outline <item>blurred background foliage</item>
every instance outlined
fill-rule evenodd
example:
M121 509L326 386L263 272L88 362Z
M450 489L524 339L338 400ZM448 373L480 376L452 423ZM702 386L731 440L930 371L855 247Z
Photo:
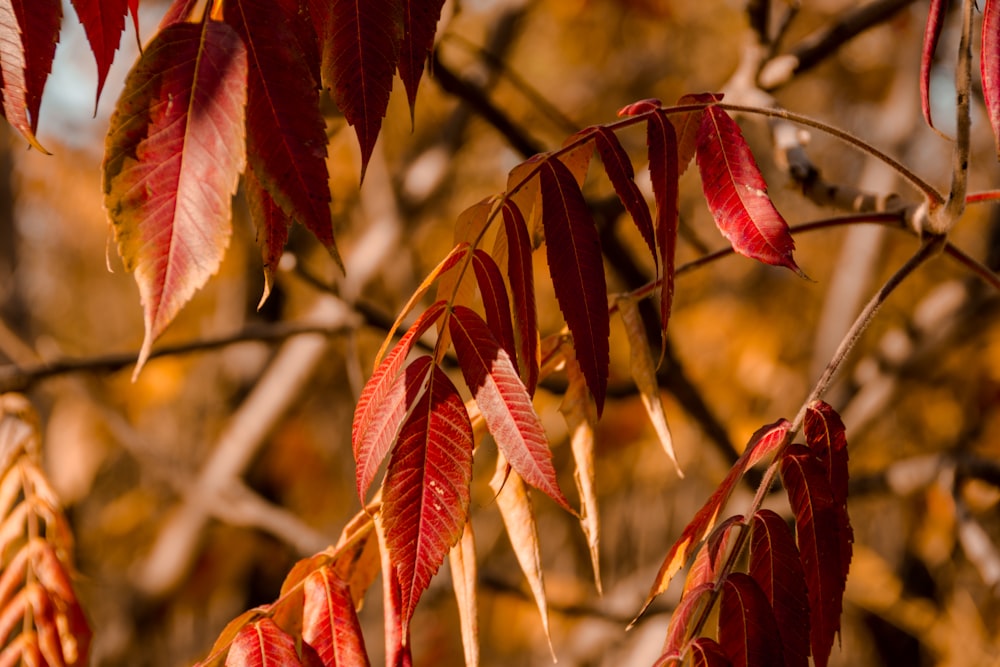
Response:
M102 206L99 165L115 84L110 84L92 121L93 64L70 11L44 105L39 138L54 156L31 151L4 126L0 157L0 357L7 373L66 358L87 360L91 370L40 377L26 391L43 417L46 467L66 506L77 537L78 587L95 630L93 664L159 667L187 664L203 656L225 623L245 609L273 600L292 563L333 541L358 509L349 436L354 403L389 322L428 270L451 248L454 223L463 209L503 189L507 172L532 149L555 149L579 127L614 120L617 108L637 99L718 90L731 78L753 38L743 1L673 2L666 0L460 0L447 2L435 61L421 91L412 128L403 91L395 91L378 148L361 189L355 137L330 105L329 163L338 241L348 269L345 278L307 235L294 233L271 299L257 310L263 282L255 234L239 203L230 249L219 275L187 306L156 347L188 346L152 360L133 384L128 365L143 337L135 282L120 268ZM620 327L612 332L612 394L596 437L604 597L596 595L584 537L573 519L536 494L554 651L561 665L649 664L658 656L679 583L626 634L668 547L725 474L731 456L760 425L795 414L860 305L917 246L913 236L877 227L823 230L797 237L797 261L812 280L732 256L678 278L663 393L685 479L679 479L655 438L629 377L627 344ZM939 257L893 295L828 398L848 424L853 485L850 508L857 535L837 665L989 665L999 660L1000 338L997 298L952 261ZM899 9L775 91L778 104L842 127L898 157L928 181L946 188L951 146L919 120L918 72L926 2L881 2ZM488 445L477 452L473 515L480 565L483 665L551 664L539 617L504 533L489 486L494 454ZM445 566L418 607L412 632L417 665L462 664L457 614ZM815 131L807 150L828 181L915 198L891 171ZM806 202L773 156L766 125L741 118L779 208L792 225L835 214ZM653 270L628 220L602 220L611 291L626 290ZM693 169L682 178L680 264L726 245L714 228ZM971 206L951 240L995 269L1000 263L996 206ZM779 48L799 46L856 7L848 0L820 0L800 6ZM573 494L572 465L556 377L535 403L550 433L563 488ZM983 109L975 107L972 190L995 188L1000 175ZM936 121L948 132L955 35L949 22L941 41L933 89ZM288 350L297 341L312 345L313 358L283 390L261 389L264 375L289 373ZM376 585L361 612L374 665L381 661L381 599ZM229 446L240 450L226 483L207 488L199 481ZM539 311L544 332L561 327L551 288L539 279ZM249 398L277 406L272 421L246 428ZM289 325L315 321L338 333L282 339ZM621 135L642 173L645 136L635 131ZM505 137L476 105L476 94L514 128ZM146 0L141 20L148 37L165 5ZM129 33L112 76L123 77L136 52ZM597 203L611 193L606 183L594 178L585 191ZM203 343L243 332L249 340L206 347ZM737 492L729 513L748 503L750 488ZM176 527L194 515L194 531L179 539Z

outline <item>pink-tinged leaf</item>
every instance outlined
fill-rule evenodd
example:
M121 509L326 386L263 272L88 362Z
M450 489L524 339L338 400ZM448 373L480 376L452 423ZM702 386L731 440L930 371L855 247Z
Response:
M261 183L288 218L298 221L311 231L342 267L334 238L330 206L331 197L326 162L326 126L319 107L319 88L298 37L306 31L297 24L303 21L294 3L271 0L236 0L225 3L224 19L240 36L246 46L249 65L246 118L247 134L247 163Z
M99 100L109 70L121 40L121 36L125 28L125 17L128 10L128 0L72 0L72 4L83 27L96 61L98 79L95 103Z
M427 57L433 45L437 25L445 0L403 0L402 5L403 34L398 67L400 77L405 87L412 117L415 105L417 91Z
M844 590L846 585L846 569L841 560L843 534L825 467L813 452L803 445L791 445L783 455L781 462L781 474L795 518L798 547L808 589L810 614L810 644L814 661L817 667L826 667L836 634L839 630Z
M714 528L721 512L733 490L746 471L768 455L773 453L783 445L791 424L786 419L781 419L773 424L765 426L754 433L743 453L709 499L685 528L680 537L670 549L658 573L645 603L637 616L641 616L656 597L666 590L673 577L684 565L694 550Z
M696 154L697 138L700 125L704 114L704 110L699 110L669 115L674 128L677 141L677 149L679 173L683 174ZM677 102L677 106L685 106L697 104L709 104L723 100L723 94L705 93L683 95Z
M997 156L1000 160L1000 2L996 0L986 0L983 10L982 31L982 41L980 59L980 64L984 98L997 149Z
M576 356L597 406L598 414L602 413L607 387L610 358L609 347L610 325L607 304L607 289L598 232L582 194L571 172L561 161L549 159L540 165L540 181L547 257L556 297L573 338Z
M355 609L351 592L347 584L339 579L330 568L321 568L310 575L305 581L302 629L302 640L315 651L324 667L334 667L338 665L367 666L369 662L359 621Z
M727 518L714 530L698 551L689 569L685 584L685 589L695 588L705 583L715 584L715 578L727 554L733 529L740 529L744 527L742 514Z
M522 368L528 393L533 396L538 381L539 363L539 343L537 317L535 301L531 242L526 223L521 212L513 202L508 200L504 202L502 211L507 247L507 272L514 309Z
M321 19L325 21L318 31L322 52L322 74L324 85L330 88L335 102L349 124L354 127L360 143L363 177L387 109L402 38L402 2L398 0L331 0ZM312 1L311 6L323 3Z
M409 637L404 631L401 607L401 591L395 568L386 543L386 531L380 516L375 521L380 549L383 590L384 640L387 667L412 667L412 658Z
M850 521L847 507L849 474L848 469L848 451L846 439L846 430L840 416L825 402L817 401L808 407L806 414L804 428L807 443L826 469L841 531L841 560L844 576L847 576L852 557L853 531Z
M678 148L676 133L668 117L662 113L655 113L649 116L647 123L647 142L649 153L649 166L656 207L655 235L659 253L659 265L662 269L660 312L662 334L661 358L666 348L666 332L673 303L676 244L679 217L678 208L679 174L677 158Z
M606 173L623 205L628 212L650 251L658 271L660 266L656 246L653 224L648 205L634 180L634 169L630 158L613 131L599 125L593 130L596 137L596 146Z
M62 10L60 0L2 0L0 4L0 80L2 84L2 111L9 123L22 134L32 147L47 154L35 136L43 90L51 68L60 29Z
M428 386L404 424L389 463L383 493L382 511L387 543L401 589L401 607L404 634L421 594L461 536L468 517L472 468L473 431L462 399L446 374L435 365L431 371Z
M525 482L542 491L569 512L573 511L559 488L544 429L524 386L521 382L507 352L502 348L485 322L472 310L458 305L452 313L449 325L464 378L499 449Z
M705 637L700 637L691 643L689 650L692 660L693 667L729 667L732 665L722 647L715 640Z
M471 521L467 521L461 538L449 553L449 562L452 580L457 602L466 667L476 667L479 663L479 649L477 595L477 570L474 538Z
M483 303L487 325L493 331L517 370L517 354L509 301L504 280L499 268L491 256L483 250L475 249L473 259L473 266Z
M928 125L933 128L930 100L930 79L934 56L943 25L944 19L948 4L948 0L931 0L923 38L920 73L920 94L923 116ZM983 37L985 41L986 34L984 25Z
M193 14L196 7L199 3L199 0L174 0L161 20L158 29L162 31L165 28L176 23L190 22L194 19Z
M618 110L617 117L627 117L639 115L653 111L659 108L662 104L661 100L657 98L647 98L627 105Z
M388 374L379 377L371 395L370 402L362 406L359 401L358 411L364 410L364 421L360 422L353 439L356 467L356 480L359 497L363 506L369 488L379 467L395 442L411 408L424 393L429 370L434 361L428 355L416 359L398 376L389 383ZM395 362L392 353L385 361L391 365Z
M723 584L720 604L718 641L733 667L777 666L782 664L781 640L776 621L767 598L754 579L743 572L734 572L728 576Z
M147 360L152 344L188 300L218 268L231 234L231 199L244 166L244 112L247 70L246 52L238 35L225 23L208 21L201 25L183 23L172 25L157 34L129 75L111 121L103 167L105 199L125 268L134 272L144 308L146 333L136 370Z
M296 651L294 638L287 634L271 618L264 618L243 627L234 639L225 663L226 667L270 667L271 665L292 666L303 665Z
M737 123L724 111L714 106L704 111L697 138L697 161L702 181L704 195L718 227L736 252L768 264L784 266L802 274L793 258L794 242L786 223L769 198L766 184Z
M287 242L291 220L277 204L260 182L252 167L248 167L244 176L244 180L248 206L257 231L257 241L261 249L265 282L258 309L265 303L273 287L274 277Z
M705 582L684 592L679 603L672 612L667 635L663 648L664 657L676 656L680 657L691 630L690 625L696 613L703 611L706 605L712 603L710 594L714 589L713 583Z
M513 471L501 451L497 458L495 473L489 484L495 495L497 504L515 555L528 583L540 615L542 627L554 662L555 654L551 640L537 526L528 490L517 471Z
M783 648L784 662L785 667L808 667L809 647L809 604L805 576L793 536L789 527L779 515L769 509L761 509L754 515L751 526L750 551L748 572L762 589L770 604L777 622Z

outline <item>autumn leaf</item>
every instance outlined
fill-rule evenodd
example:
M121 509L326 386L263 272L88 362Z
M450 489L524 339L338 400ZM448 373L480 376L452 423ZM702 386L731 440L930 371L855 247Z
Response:
M721 646L715 640L705 637L699 637L691 643L689 650L692 660L693 667L729 667L732 665Z
M766 185L753 156L736 122L715 105L705 109L697 134L697 161L702 180L704 195L718 227L736 252L765 263L784 266L802 274L792 257L794 242L786 223L769 198Z
M261 183L252 167L248 167L244 175L244 184L249 210L257 230L257 241L260 246L263 261L264 287L257 309L262 307L273 289L274 278L286 245L292 221L276 202Z
M576 356L597 406L598 415L602 413L608 379L610 358L609 347L610 325L607 304L607 289L598 233L586 203L570 170L561 161L549 159L540 164L540 183L547 256L556 297L574 341Z
M129 0L71 0L80 22L83 26L89 44L96 60L98 81L95 102L95 107L100 98L115 53L119 47L122 34L125 28L125 18L129 8Z
M507 200L503 203L502 214L504 225L503 229L507 245L507 273L517 331L522 368L525 385L529 395L533 395L538 381L539 363L539 346L537 316L535 301L531 242L526 223L520 209L511 201Z
M777 625L768 600L754 579L743 572L733 572L723 581L719 613L719 626L718 641L733 667L773 666L782 664L781 640Z
M287 634L271 618L263 618L255 622L245 625L236 636L231 647L225 663L226 667L266 667L272 665L293 666L302 665L296 650L294 638Z
M248 71L246 121L247 162L257 179L288 219L298 221L311 231L338 263L343 267L334 238L329 204L331 199L326 162L327 142L325 121L320 110L318 82L314 80L307 56L300 47L304 29L295 23L302 21L295 2L269 0L236 0L224 4L224 19L240 36L246 47L249 67ZM270 220L253 218L258 227L266 227Z
M399 49L402 38L402 3L397 0L332 0L328 3L312 0L311 5L327 4L326 8L313 17L323 22L317 27L322 53L322 74L324 85L330 88L335 102L349 124L356 130L361 150L361 173L363 177L387 109L393 78L399 58Z
M927 124L933 128L930 100L930 79L934 56L943 25L944 18L948 4L948 0L930 0L927 20L923 40L920 69L920 93L922 113ZM987 35L985 22L984 20L983 34L984 46ZM986 52L984 47L983 51L984 57Z
M404 635L420 596L462 534L468 516L472 467L473 432L463 401L447 375L436 366L432 366L426 390L414 406L402 428L387 469L381 513L385 528L387 546L400 584L402 620Z
M305 580L302 628L302 640L312 648L325 666L348 665L361 667L369 665L363 637L349 586L335 575L331 568L323 568L314 572Z
M980 63L983 93L990 122L994 135L997 151L998 160L1000 160L1000 2L996 0L986 0L983 10L982 29L982 41L980 59Z
M509 301L504 280L499 268L491 256L483 250L475 249L473 256L473 267L483 304L487 324L517 369L517 354Z
M846 569L841 561L841 541L846 538L841 533L839 518L825 468L813 452L803 445L790 445L781 458L781 474L795 518L797 542L808 590L810 614L810 644L814 661L817 667L826 667L835 637L840 628L843 595L846 584Z
M750 550L748 572L758 584L770 603L777 623L783 649L785 667L807 667L809 654L809 604L805 576L793 536L787 524L779 515L769 509L761 509L754 516L751 523Z
M697 151L697 138L705 110L692 111L673 114L669 116L674 128L677 141L678 170L680 174L684 174ZM709 104L723 100L723 95L714 93L698 93L696 94L686 94L680 97L677 103L678 106L685 106L697 104Z
M402 17L403 33L398 66L399 74L407 94L412 119L415 106L417 91L427 57L433 45L436 29L445 0L402 0Z
M0 4L0 80L2 84L2 111L9 123L22 134L32 147L47 154L36 137L43 88L50 72L61 25L62 7L59 0L2 0Z
M851 526L847 508L849 475L848 470L848 452L845 427L841 419L831 406L821 401L816 401L807 408L804 429L807 443L826 470L841 533L841 560L844 576L847 576L852 556L853 530Z
M734 530L745 528L742 515L736 515L727 518L715 528L697 552L688 572L684 586L685 590L697 587L704 583L715 583L716 576L724 562Z
M476 667L479 663L479 639L477 601L477 572L475 544L471 521L467 521L461 538L449 552L450 570L458 608L463 647L466 667Z
M660 305L660 314L662 335L661 359L666 350L666 333L673 301L676 245L679 220L678 207L679 176L677 139L674 127L665 114L659 112L649 115L647 122L647 142L649 154L649 166L656 207L655 235L662 275Z
M218 268L231 234L231 198L244 165L244 112L247 70L246 52L238 35L227 24L208 20L202 25L177 23L158 33L129 75L111 121L103 167L105 204L114 227L120 255L127 270L134 271L144 309L146 333L136 369L137 373L148 357L153 343L189 299Z
M387 538L381 515L377 515L375 525L380 549L383 592L384 639L385 645L386 664L395 667L412 667L412 658L409 637L404 630L401 602L401 589L387 544Z
M508 355L499 344L487 325L474 311L458 305L453 311L449 324L460 366L466 382L499 449L526 483L542 491L569 512L573 511L559 488L543 426L533 407L530 397L519 378Z
M705 582L686 590L683 594L679 603L672 612L668 632L663 649L663 658L674 656L680 657L690 629L690 624L696 613L703 611L706 605L711 602L711 594L714 589L713 583Z
M662 103L660 99L656 98L647 98L628 104L617 111L617 117L628 117L640 115L651 112L659 108Z

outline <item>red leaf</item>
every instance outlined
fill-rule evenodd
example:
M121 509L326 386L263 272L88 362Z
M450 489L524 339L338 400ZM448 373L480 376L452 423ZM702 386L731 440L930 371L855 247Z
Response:
M715 640L705 637L700 637L692 642L689 649L692 659L693 667L729 667L732 665L721 646Z
M273 665L290 666L303 665L297 654L294 639L286 633L270 618L264 618L258 621L244 626L234 639L225 663L226 667L269 667Z
M703 603L711 601L711 597L706 597L715 589L713 584L705 582L684 592L680 601L672 613L667 636L663 649L664 657L677 656L679 657L690 630L690 623L696 612L703 611Z
M674 126L678 147L678 159L679 173L683 175L696 153L697 139L698 133L704 114L704 110L699 110L669 115ZM683 95L676 104L682 106L704 103L711 103L723 100L723 94L705 93Z
M291 220L277 204L260 182L253 168L249 166L243 174L248 206L257 231L257 240L261 248L265 281L263 292L258 307L262 306L268 297L273 286L274 277L287 242Z
M530 485L542 491L568 511L573 512L559 488L544 429L524 386L520 381L509 357L496 340L486 323L472 310L458 305L448 322L463 375L499 448L515 471Z
M138 12L139 4L139 0L126 0L129 13L132 15L134 30L136 34L137 43L140 39L140 30ZM141 52L141 42L139 45Z
M582 194L571 172L561 161L549 159L540 165L540 182L547 256L556 297L573 338L576 356L595 401L599 416L603 409L608 379L610 324L607 303L607 289L598 232Z
M787 267L801 274L792 257L794 242L786 223L767 195L767 186L759 171L755 160L737 124L725 111L713 106L705 110L697 135L697 161L701 175L704 194L719 229L738 253L765 263Z
M614 132L602 126L598 126L593 129L596 136L596 146L605 170L621 202L632 218L637 228L648 246L658 269L659 265L652 220L647 203L634 180L634 169L630 159Z
M226 24L209 20L202 25L178 23L158 33L130 73L110 124L103 167L105 199L125 268L135 272L145 313L146 334L136 371L148 358L152 343L199 287L217 270L230 237L231 198L244 165L244 111L247 69L246 52L238 35Z
M947 9L948 0L931 0L923 39L920 74L920 93L923 116L929 126L933 128L929 95L930 91L930 78L935 50L942 30L944 16ZM984 24L983 38L985 43L986 33ZM987 53L984 48L983 54Z
M476 249L473 258L473 266L483 303L487 323L517 369L516 348L510 306L505 284L499 268L491 256L483 250Z
M38 142L35 136L44 86L50 72L61 25L62 9L60 0L10 0L0 2L0 79L2 83L2 106L4 115L13 127L19 131L32 146L43 153L48 153Z
M360 143L362 163L361 173L363 177L387 108L394 74L399 57L399 48L402 37L402 6L400 0L331 0L328 7L316 18L325 21L318 31L322 50L322 73L324 84L330 88L335 102L349 124L354 127ZM322 3L312 0L311 7Z
M412 662L409 637L404 631L401 608L401 592L395 568L387 546L384 526L381 520L376 520L376 527L379 540L383 586L383 606L385 650L387 667L412 667Z
M534 293L532 254L532 247L526 223L520 209L510 200L504 202L502 211L507 247L507 273L514 306L514 314L518 329L519 349L525 377L525 385L529 395L533 395L537 384L539 367L539 349L537 316Z
M983 10L982 33L982 42L980 58L981 74L984 97L988 114L995 138L998 159L1000 159L1000 3L996 0L986 0Z
M125 17L128 10L128 0L72 0L72 4L85 31L89 43L96 60L98 79L95 106L99 99L115 54L119 46L122 33L125 27Z
M314 649L325 667L333 667L337 665L368 666L369 662L359 621L355 609L350 589L347 584L339 579L330 568L321 568L310 575L305 581L302 635L303 641Z
M647 98L622 107L617 113L618 117L622 117L640 115L654 110L660 107L662 103L658 98Z
M403 0L403 34L398 67L400 77L406 90L412 118L417 91L427 57L433 45L437 25L445 0Z
M850 522L847 506L849 477L848 468L848 453L845 428L841 419L831 406L821 401L817 401L808 407L805 419L804 429L808 445L826 469L841 532L841 560L844 576L847 576L852 557L853 529Z
M365 505L365 496L377 470L396 437L396 433L415 397L411 398L407 396L406 382L396 383L397 377L409 353L421 335L433 325L445 311L445 303L440 301L431 305L415 322L370 377L359 397L352 425L352 444L356 467L357 490L361 504Z
M719 644L734 667L778 666L782 664L781 638L769 602L754 579L745 573L733 572L723 583L719 614Z
M387 544L401 589L401 609L404 634L420 596L462 534L469 508L473 441L472 427L462 399L446 374L435 366L431 371L428 387L415 406L403 427L389 463L384 488L382 510Z
M319 91L306 54L302 52L298 36L306 32L298 23L302 21L295 4L270 0L235 0L225 3L225 20L240 36L246 46L249 64L246 121L247 162L262 185L288 218L298 221L311 231L342 266L335 242L329 205L331 199L326 162L326 125L319 108Z
M705 583L714 583L715 577L724 561L722 560L726 555L733 528L742 528L743 517L739 515L729 517L716 528L698 551L693 562L690 566L685 584L685 589L695 587Z
M656 113L649 116L647 124L647 143L649 151L649 167L657 210L655 229L663 275L660 306L661 328L664 333L662 353L665 349L667 328L673 300L675 255L678 224L678 199L679 181L677 137L673 126L665 114Z
M748 571L764 592L772 608L777 622L783 648L785 667L807 667L809 652L809 604L805 576L792 533L785 521L776 513L767 509L757 511L752 520Z
M783 444L791 423L782 419L773 424L763 427L754 433L742 455L705 504L685 528L680 537L671 547L657 575L646 601L638 615L641 616L655 598L665 591L674 575L682 568L690 555L713 529L722 510L736 485L746 471L768 455L777 450Z
M798 547L809 593L810 621L810 643L816 667L826 667L836 633L839 631L843 597L846 584L845 568L841 561L843 536L825 468L812 451L801 445L791 445L782 456L781 473L795 517Z

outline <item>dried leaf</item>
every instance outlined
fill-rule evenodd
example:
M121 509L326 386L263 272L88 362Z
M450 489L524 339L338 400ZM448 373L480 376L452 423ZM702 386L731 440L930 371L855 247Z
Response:
M144 308L146 333L136 369L137 373L148 357L153 343L189 299L218 268L230 236L231 199L244 166L244 114L247 68L246 52L238 35L224 23L208 20L202 25L182 23L172 25L158 33L129 75L111 121L103 166L105 199L124 266L135 274Z
M479 643L477 601L477 578L476 553L471 521L466 521L462 537L449 553L450 570L458 608L466 667L477 667L479 663Z
M573 511L559 488L546 436L540 420L523 385L520 381L507 353L500 346L487 325L473 310L458 306L452 313L449 324L460 366L466 382L499 449L526 483L542 491L569 512Z
M296 651L295 640L281 629L273 620L265 617L243 627L235 637L225 663L226 667L266 667L271 665L294 666L302 664Z
M781 639L775 619L768 601L755 580L745 573L735 572L729 575L723 584L720 604L718 641L733 667L773 666L782 664Z
M717 226L736 252L765 263L787 267L802 275L793 258L794 242L787 225L767 194L767 186L738 125L725 111L713 106L704 111L697 137L697 161L702 180L704 194Z
M570 170L558 160L546 160L540 167L540 182L548 263L557 300L573 338L576 356L597 406L598 415L602 413L608 379L610 326L607 305L607 289L598 233L586 203Z
M304 587L304 598L302 640L314 649L325 667L333 667L337 665L368 666L369 662L359 621L356 614L351 592L347 583L339 579L330 568L323 568L314 572L306 579Z

